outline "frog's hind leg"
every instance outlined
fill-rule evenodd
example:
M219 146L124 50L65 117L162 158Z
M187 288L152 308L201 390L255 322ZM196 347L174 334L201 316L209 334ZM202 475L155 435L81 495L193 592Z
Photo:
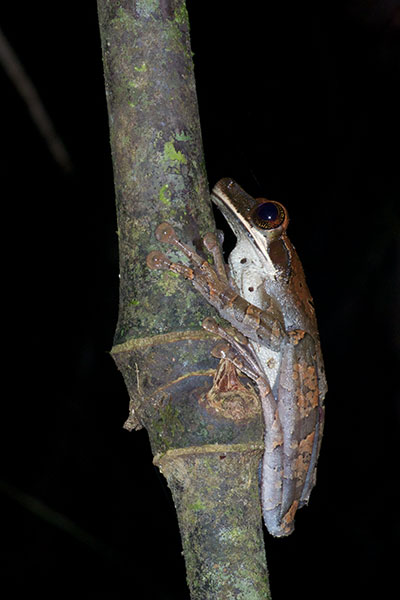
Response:
M283 489L281 513L280 517L282 530L286 528L289 534L294 526L294 516L297 509L306 504L315 482L315 473L322 431L323 411L319 395L318 380L318 370L315 343L311 335L301 330L289 331L289 338L283 350L277 392L280 419L283 433L283 476L282 481Z
M271 534L277 536L288 535L293 529L292 523L287 526L286 521L282 522L283 470L283 434L278 407L267 378L260 368L246 339L244 343L238 342L231 334L221 327L212 319L206 319L202 325L209 331L218 335L225 340L216 346L213 351L213 355L219 358L229 360L241 371L256 383L259 391L265 426L264 441L264 453L262 465L261 488L262 503L264 520L267 528ZM237 332L238 338L243 342L241 334Z

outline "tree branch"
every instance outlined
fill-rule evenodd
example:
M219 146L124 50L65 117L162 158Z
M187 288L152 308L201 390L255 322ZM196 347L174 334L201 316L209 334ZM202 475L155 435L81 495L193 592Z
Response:
M130 396L130 416L126 426L131 429L143 426L147 429L155 459L168 481L176 506L192 600L231 598L269 598L268 579L264 552L258 482L258 465L262 453L263 423L257 395L250 387L228 392L216 401L209 396L218 362L210 353L216 339L201 328L202 319L214 312L186 281L167 272L150 271L146 265L147 253L162 248L153 235L156 226L163 221L171 222L183 240L202 252L201 236L214 229L203 156L186 7L183 0L145 0L129 1L97 0L102 44L117 206L120 255L120 309L112 354L124 377Z

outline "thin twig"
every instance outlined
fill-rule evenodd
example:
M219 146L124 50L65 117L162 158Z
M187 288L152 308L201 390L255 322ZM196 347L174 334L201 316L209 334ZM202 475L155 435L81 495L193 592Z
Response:
M72 163L69 155L63 143L55 130L53 123L49 117L36 89L32 82L26 73L20 61L1 30L0 31L0 62L26 104L33 120L36 126L46 142L50 152L55 160L63 170L68 171L72 170Z

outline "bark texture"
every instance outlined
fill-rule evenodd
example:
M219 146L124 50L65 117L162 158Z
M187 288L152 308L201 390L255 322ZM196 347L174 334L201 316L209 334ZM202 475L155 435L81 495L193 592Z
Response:
M265 562L258 483L258 465L262 453L263 423L257 395L251 387L229 390L219 397L209 393L219 361L209 354L216 340L201 328L202 319L214 312L186 281L169 272L150 271L146 265L146 255L153 250L164 250L174 260L183 260L173 251L161 247L154 236L154 230L161 221L171 222L183 240L202 252L201 236L214 228L204 163L186 8L183 0L98 0L98 7L103 56L115 185L120 253L120 307L112 355L123 375L130 395L130 414L126 425L129 429L146 427L156 463L168 479L177 511L192 600L231 598L256 600L269 597L267 570Z

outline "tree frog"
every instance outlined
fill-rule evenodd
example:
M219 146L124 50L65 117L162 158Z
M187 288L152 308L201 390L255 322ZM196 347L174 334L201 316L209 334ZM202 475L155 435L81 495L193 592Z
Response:
M203 296L235 330L233 334L219 325L211 318L205 319L202 326L223 339L214 353L222 362L228 362L255 382L260 396L265 425L264 452L261 469L261 496L264 521L269 532L278 537L289 535L293 531L295 511L307 503L316 478L316 466L322 436L324 417L323 403L327 388L314 308L299 258L286 233L289 220L287 211L281 203L262 198L254 199L230 178L224 178L214 186L211 196L212 200L221 211L238 240L229 257L229 267L225 264L216 236L207 233L203 243L213 257L214 267L178 238L171 225L163 222L156 230L157 240L175 245L189 260L190 266L172 262L162 253L157 251L149 253L146 264L151 268L169 269L186 277Z

